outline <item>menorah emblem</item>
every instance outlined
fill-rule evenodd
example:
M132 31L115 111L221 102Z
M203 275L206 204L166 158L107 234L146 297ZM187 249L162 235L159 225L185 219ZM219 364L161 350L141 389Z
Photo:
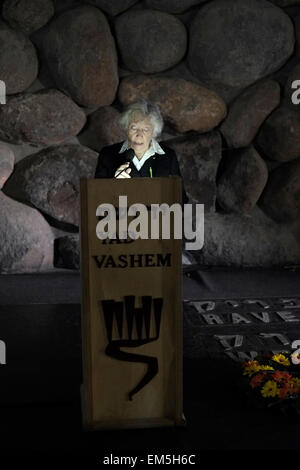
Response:
M131 348L135 348L148 343L156 341L159 337L163 300L162 298L152 298L152 296L142 296L141 299L142 306L138 308L135 307L135 296L130 295L124 297L124 301L106 300L101 301L103 311L108 342L105 352L106 355L122 361L144 363L148 366L146 374L132 390L128 394L130 400L132 400L133 396L150 382L158 372L158 361L156 357L120 351L122 347ZM117 339L113 338L113 327L116 323L117 331ZM154 320L154 328L155 334L151 336L151 325ZM133 338L134 327L135 329L137 338Z

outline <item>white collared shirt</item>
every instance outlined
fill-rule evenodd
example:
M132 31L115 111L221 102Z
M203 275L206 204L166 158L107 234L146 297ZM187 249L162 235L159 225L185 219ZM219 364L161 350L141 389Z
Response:
M144 164L146 160L152 156L156 153L161 154L165 154L164 150L161 147L157 141L153 138L152 138L150 147L148 149L140 160L135 155L132 161L138 171L139 171ZM128 140L125 140L119 152L119 153L123 153L124 152L130 148Z

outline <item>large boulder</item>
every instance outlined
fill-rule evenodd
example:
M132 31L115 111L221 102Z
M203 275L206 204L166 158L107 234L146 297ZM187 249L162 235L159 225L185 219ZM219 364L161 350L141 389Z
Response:
M206 134L182 137L171 139L163 142L168 146L174 149L177 155L185 189L189 198L190 202L192 202L204 204L204 211L209 212L215 210L216 194L216 179L218 167L222 156L222 144L220 135L216 130Z
M287 77L286 82L284 88L284 94L285 102L286 104L290 104L292 106L298 106L300 103L299 104L300 98L300 63L298 60L297 62L291 70Z
M92 108L109 105L114 101L118 85L117 55L114 40L109 25L105 16L99 9L87 5L83 5L62 13L47 26L40 40L40 46L44 60L58 88L70 95L80 105Z
M133 71L147 73L154 73L163 71L170 68L178 63L183 57L186 51L187 43L187 33L185 27L181 21L175 17L167 13L153 10L140 10L126 12L118 17L115 22L115 29L117 41L123 62L127 68Z
M169 13L176 14L181 13L194 6L205 2L207 0L145 0L145 4L147 8L161 10Z
M9 23L12 28L17 29L28 35L44 26L54 14L54 6L52 0L5 0L2 9L2 14L5 20Z
M190 68L196 77L207 82L214 82L235 87L245 87L279 69L293 53L294 43L294 30L292 21L284 11L266 0L216 0L201 7L191 25L190 32L190 45L188 59Z
M15 158L13 151L4 143L0 142L0 189L1 189L11 174L14 168Z
M53 268L53 234L51 228L40 213L35 209L20 203L8 197L0 190L0 274L39 272L47 271Z
M295 54L299 59L300 55L300 11L298 10L297 14L293 17L293 21L295 30L295 35L296 39L295 44Z
M49 90L42 90L36 93L25 93L9 98L5 106L0 106L0 139L16 144L27 143L46 146L51 145L58 144L78 134L83 127L86 121L85 113L68 97L58 90L51 89Z
M197 83L208 88L216 93L226 104L230 104L245 88L236 88L232 87L224 86L210 82L208 86L202 81L193 75L188 65L187 59L186 58L175 66L163 73L163 75L174 78L184 79L191 82Z
M300 112L297 106L291 106L284 103L273 112L265 121L261 127L259 132L255 140L257 148L266 155L270 159L282 162L286 162L300 157Z
M273 80L263 80L251 86L241 93L230 106L227 117L222 123L220 129L229 147L246 147L250 145L258 131L261 125L267 117L280 103L280 87L278 83Z
M288 223L299 220L300 214L300 159L283 164L270 173L269 179L260 202L264 211L277 222L284 222Z
M115 16L121 13L126 10L137 2L139 0L87 0L83 0L87 3L96 7L97 7L109 15L114 16Z
M240 150L231 160L226 169L219 179L217 187L217 199L219 204L225 211L246 214L252 210L262 193L268 178L268 169L265 162L252 146L248 148Z
M298 55L294 53L281 68L270 76L271 79L278 82L283 89L285 85L287 80L293 69L299 62L299 57L296 56Z
M183 133L188 131L207 132L211 130L215 127L223 120L226 115L226 106L223 100L212 91L198 84L179 78L171 78L164 76L146 76L141 74L126 76L121 82L118 94L120 100L122 104L126 105L134 101L140 97L148 99L160 106L164 119L177 131Z
M1 145L5 146L6 148L11 150L13 152L15 159L15 163L19 162L19 161L25 157L34 153L36 153L44 148L44 146L38 146L31 144L21 144L23 145L18 144L14 144L6 142L1 141Z
M89 115L87 124L83 131L79 134L78 138L81 144L99 152L104 147L124 140L126 137L119 123L120 113L118 110L110 106L99 108L99 109Z
M80 208L80 178L93 178L97 162L97 153L90 149L80 145L68 144L44 149L34 155L28 156L23 159L15 165L15 170L5 185L3 191L8 195L18 200L29 203L41 211L53 225L64 227L66 223L75 226L79 226Z
M55 10L55 15L62 13L62 12L81 5L82 4L82 0L53 0L53 2Z
M300 4L300 0L268 0L270 1L276 5L280 7L286 7L293 6L299 4Z
M80 241L78 233L73 235L68 235L56 238L54 244L55 248L55 252L54 263L55 267L79 270L80 268Z
M270 267L275 266L294 265L300 263L300 245L294 236L286 226L278 224L268 217L256 206L249 217L248 215L211 213L206 215L204 229L204 246L200 253L197 252L197 257L200 263L207 265L224 266L237 266L241 267L254 266Z
M0 42L1 46L0 51L0 79L5 82L7 94L14 94L19 93L25 90L33 83L37 76L38 72L38 60L35 48L29 39L22 33L18 31L15 31L9 27L2 21L0 21Z

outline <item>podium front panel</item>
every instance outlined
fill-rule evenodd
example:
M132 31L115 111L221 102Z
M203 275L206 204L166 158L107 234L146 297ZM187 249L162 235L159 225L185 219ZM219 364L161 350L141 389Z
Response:
M96 214L99 205L108 203L117 208L116 213L120 218L123 211L118 211L120 196L127 196L127 207L140 203L148 208L148 222L150 227L150 208L152 204L181 203L181 179L177 177L164 178L108 179L91 179L81 180L81 263L83 375L82 397L83 423L86 429L146 427L182 425L182 318L181 239L174 239L172 229L170 239L152 239L124 239L117 238L101 240L97 237L96 228L101 218ZM128 215L128 224L137 217Z

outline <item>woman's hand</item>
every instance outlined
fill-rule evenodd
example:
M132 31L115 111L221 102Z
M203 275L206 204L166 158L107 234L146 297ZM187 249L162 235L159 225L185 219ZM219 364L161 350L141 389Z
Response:
M126 163L120 166L116 171L114 175L115 178L131 178L130 174L129 173L131 172L131 168L128 168L130 163L128 162L126 162Z

